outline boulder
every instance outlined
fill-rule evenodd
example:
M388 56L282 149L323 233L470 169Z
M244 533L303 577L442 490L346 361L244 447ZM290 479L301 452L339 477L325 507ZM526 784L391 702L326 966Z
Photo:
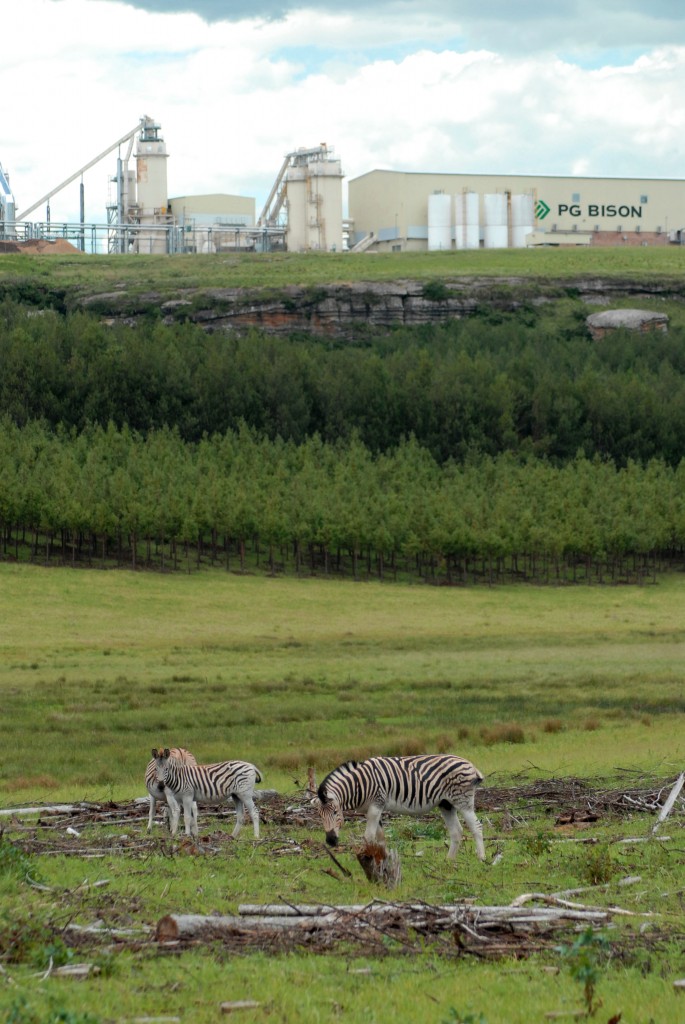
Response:
M654 331L666 332L668 328L668 318L666 314L637 309L614 309L591 314L586 320L590 333L595 340L599 340L612 331L623 328L644 333Z

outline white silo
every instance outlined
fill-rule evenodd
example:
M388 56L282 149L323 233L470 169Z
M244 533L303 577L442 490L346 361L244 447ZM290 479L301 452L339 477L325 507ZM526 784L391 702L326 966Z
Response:
M333 158L326 143L310 149L301 149L288 154L281 172L282 180L278 179L272 193L277 194L276 210L283 206L287 211L286 244L288 251L341 251L343 243L342 220L342 184L343 174L340 160ZM268 221L266 208L262 216Z
M508 248L508 194L504 193L484 194L484 248Z
M138 236L137 250L143 253L165 253L167 249L167 227L170 222L167 180L167 155L165 143L160 134L160 126L148 117L143 117L135 154L136 162L136 192L135 219L141 226Z
M479 214L480 199L477 193L470 191L465 191L454 196L455 222L455 240L456 248L460 250L469 249L478 249L480 245Z
M428 251L451 250L451 196L442 192L435 192L428 196Z
M534 202L532 194L512 194L511 199L511 247L526 247L526 237L534 230Z

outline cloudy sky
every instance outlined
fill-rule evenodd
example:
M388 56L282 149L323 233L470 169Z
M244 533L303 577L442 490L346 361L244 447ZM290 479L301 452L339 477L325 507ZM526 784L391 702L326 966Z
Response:
M649 177L682 177L685 172L685 7L680 0L332 0L22 0L5 10L3 37L13 39L0 56L0 165L8 172L20 213L115 142L147 115L160 123L169 154L169 195L221 192L255 196L259 213L286 152L326 142L340 158L347 181L377 167L413 171ZM117 150L84 175L87 219L105 222ZM52 222L79 218L79 180L51 199ZM28 219L45 220L44 203Z

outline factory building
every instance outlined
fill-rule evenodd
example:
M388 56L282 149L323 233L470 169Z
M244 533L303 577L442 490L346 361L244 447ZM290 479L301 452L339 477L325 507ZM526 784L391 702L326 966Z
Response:
M561 245L608 246L681 244L685 239L685 184L684 180L496 175L440 174L375 170L349 181L350 248L354 251L428 251Z
M159 123L144 115L132 129L36 201L18 213L7 176L0 165L0 237L23 241L38 238L70 238L82 251L151 254L270 251L313 252L449 251L547 246L666 246L685 242L685 180L649 178L596 178L573 176L450 174L372 170L348 182L348 216L343 213L343 172L340 161L326 143L290 151L285 156L261 213L256 218L254 198L227 194L169 196L167 178L169 156ZM116 174L111 178L106 223L85 223L83 173L118 149ZM50 211L51 198L80 178L80 222L55 223ZM45 219L33 224L27 217L45 204Z
M337 251L343 248L343 233L342 172L340 160L334 157L326 142L312 148L301 148L286 155L257 223L265 231L283 230L285 248L292 252L310 252Z
M182 247L183 252L210 253L251 251L254 247L255 198L226 194L205 194L200 195L173 197L168 202L174 223L178 225L183 240Z

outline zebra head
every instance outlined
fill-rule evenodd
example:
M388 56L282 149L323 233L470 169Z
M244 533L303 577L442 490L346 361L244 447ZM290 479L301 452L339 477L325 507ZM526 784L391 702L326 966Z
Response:
M334 797L328 797L319 790L319 799L318 808L319 814L325 833L325 840L327 845L335 848L338 844L338 835L344 821L342 808L338 800Z
M341 782L340 775L344 776L356 768L356 762L348 762L329 773L317 790L319 815L325 832L326 844L333 847L338 846L338 834L344 822L343 809L345 805L345 789Z
M165 769L170 753L169 748L160 749L154 748L152 750L152 756L155 762L156 778L162 789L165 781Z

